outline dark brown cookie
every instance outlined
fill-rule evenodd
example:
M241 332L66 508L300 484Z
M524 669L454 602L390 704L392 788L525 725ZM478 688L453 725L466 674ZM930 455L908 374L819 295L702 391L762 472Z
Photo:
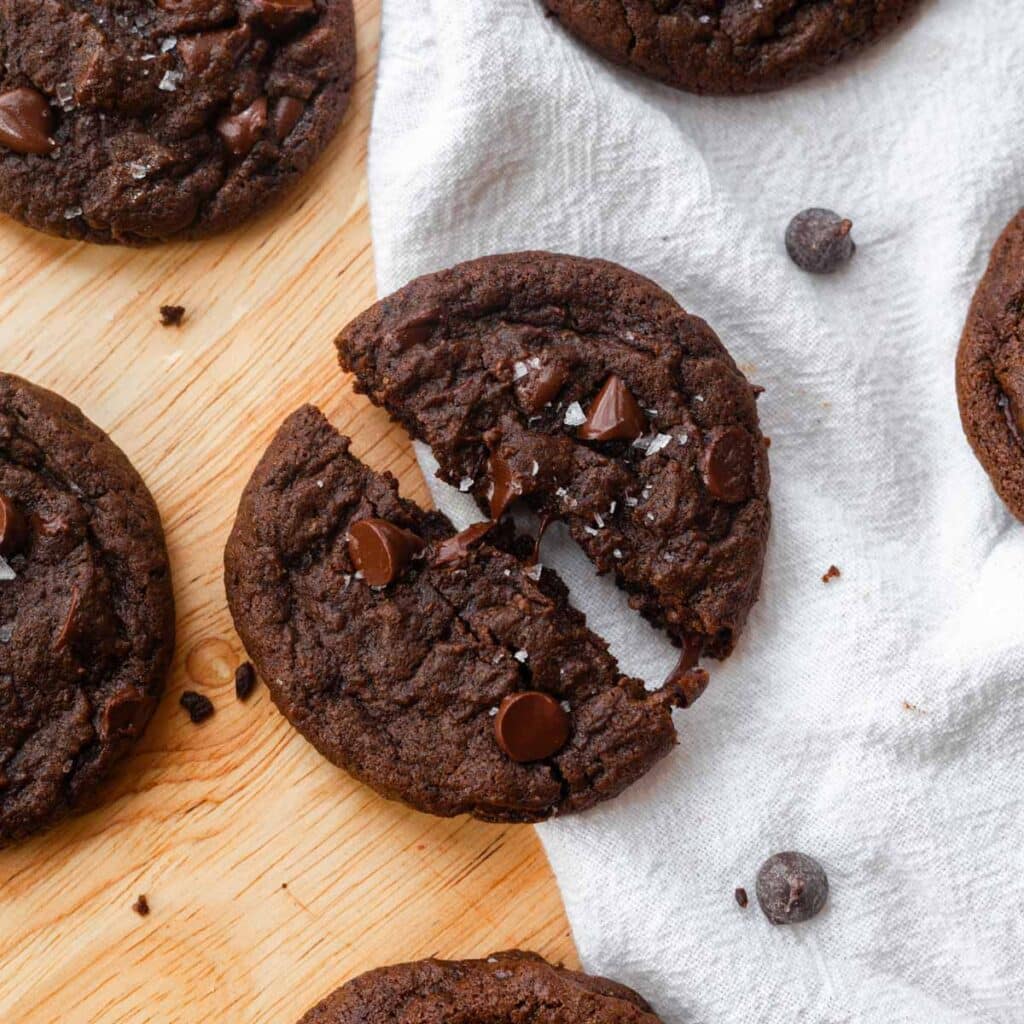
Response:
M356 373L359 387L434 450L443 480L475 495L482 508L498 516L513 499L521 498L547 520L561 519L600 573L613 573L637 609L677 640L718 658L729 653L759 591L770 520L768 460L752 389L711 329L649 280L609 262L534 252L483 258L415 281L367 311L345 329L337 341L342 365Z
M361 975L333 993L306 1014L298 1024L469 1024L473 1022L530 1022L534 1024L661 1024L651 1007L638 993L616 982L551 965L535 954L512 951L495 954L485 960L445 961L431 959L378 969Z
M993 248L988 268L977 290L963 332L957 360L957 391L962 423L967 438L1001 498L1016 517L1024 522L1024 209L1009 224Z
M90 801L102 779L142 734L162 693L173 646L174 616L169 567L158 512L142 480L112 441L64 399L11 375L0 374L0 745L0 845L28 836Z
M493 530L482 526L458 535L444 516L399 499L395 479L375 473L347 453L349 445L315 408L304 407L285 421L246 488L226 551L226 587L233 618L249 654L282 714L325 756L386 796L439 816L467 813L489 821L527 822L585 808L614 796L646 772L676 741L670 710L698 696L707 676L696 670L650 694L638 680L623 677L603 642L587 630L584 617L568 604L565 587L553 573L529 565L508 524Z
M811 75L881 38L919 5L920 0L543 0L549 10L573 33L609 59L679 88L698 93L739 94L772 90Z
M354 71L354 26L351 0L0 0L0 209L32 227L69 238L136 245L178 236L197 237L228 228L261 209L308 168L338 127L347 104Z

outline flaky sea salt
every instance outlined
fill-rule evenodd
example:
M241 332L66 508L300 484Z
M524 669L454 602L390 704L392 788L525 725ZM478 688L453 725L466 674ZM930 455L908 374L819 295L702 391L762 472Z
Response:
M514 657L518 662L523 663L527 661L529 656L527 650L518 650L514 655Z
M174 49L177 45L178 41L176 36L169 36L160 41L160 53L167 53Z
M539 562L525 569L525 575L534 580L535 581L539 581L543 571L543 567Z
M16 574L7 561L0 555L0 581L11 581L17 578Z
M568 426L580 426L584 424L587 418L582 408L578 402L572 402L567 408L564 417L564 423Z
M669 445L672 440L671 435L658 433L651 441L647 448L647 455L650 456L660 451Z
M13 636L13 624L8 624L6 625L0 626L0 643L9 644Z
M176 91L184 76L182 72L170 70L168 70L159 83L158 87L161 91L172 92Z
M459 488L460 492L466 493L470 491L474 485L475 482L473 478L468 476L460 479Z
M529 372L527 364L522 361L516 361L513 366L515 380L519 380L526 376Z

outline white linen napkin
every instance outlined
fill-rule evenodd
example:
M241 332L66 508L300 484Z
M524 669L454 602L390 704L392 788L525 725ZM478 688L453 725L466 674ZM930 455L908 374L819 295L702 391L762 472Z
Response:
M419 274L487 253L535 248L611 259L650 276L713 326L752 381L768 388L759 406L772 446L774 524L762 596L733 658L712 670L712 685L694 709L677 714L681 747L624 796L587 814L540 827L585 966L639 988L669 1022L721 1024L816 1022L1024 1022L1024 530L999 503L961 433L954 389L954 355L970 297L998 231L1024 201L1024 20L1006 0L936 0L900 32L841 68L783 92L756 98L701 98L673 91L605 62L572 40L535 0L385 0L382 50L370 156L372 217L380 291L385 295ZM676 656L556 529L542 549L627 670L658 684ZM755 870L766 855L793 847L821 859L833 889L826 911L803 927L772 928L753 903ZM819 204L853 218L858 251L849 269L832 278L813 278L789 263L781 238L791 214ZM477 517L462 497L434 479L435 498L461 522ZM739 884L751 892L745 912L732 899ZM835 562L843 577L825 586L821 575Z

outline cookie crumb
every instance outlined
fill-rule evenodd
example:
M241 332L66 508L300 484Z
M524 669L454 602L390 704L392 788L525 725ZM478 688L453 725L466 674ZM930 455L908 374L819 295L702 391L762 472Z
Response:
M256 681L256 672L251 662L245 662L236 668L235 679L235 688L236 696L239 700L244 701L250 697L255 687Z
M822 577L822 582L826 584L833 580L841 577L841 571L835 565L831 565L827 571Z
M178 305L164 305L160 307L160 321L162 326L167 327L177 327L181 326L185 316L186 311L185 307Z
M142 917L148 916L150 912L150 908L146 894L140 894L131 909L137 914Z
M198 724L210 718L214 713L214 706L209 698L194 691L184 691L180 699L180 704L187 712L192 722Z
M903 709L910 712L924 713L924 709L904 699L902 702Z
M742 908L747 908L749 902L746 890L742 887L737 887L734 893L735 899L738 905Z

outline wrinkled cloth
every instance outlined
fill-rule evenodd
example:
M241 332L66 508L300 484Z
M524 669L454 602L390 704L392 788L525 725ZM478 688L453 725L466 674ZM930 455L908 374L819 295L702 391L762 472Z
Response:
M712 668L711 688L692 710L677 713L680 748L624 796L591 812L540 826L584 965L643 991L669 1023L1021 1022L1024 1018L1024 603L1024 528L1002 507L962 435L955 397L954 358L969 301L999 231L1024 201L1024 23L1004 0L936 0L890 38L837 69L781 93L751 98L702 98L674 91L607 63L576 42L533 0L385 0L379 80L370 149L372 222L381 295L420 274L487 253L535 248L612 259L651 277L713 326L752 382L766 387L759 409L772 445L774 523L761 599L732 659ZM627 670L657 685L676 659L671 648L556 528L542 550ZM794 847L822 860L833 884L829 904L815 921L790 929L769 926L753 900L756 869L770 853ZM808 206L828 206L853 219L858 252L845 271L828 278L803 274L786 257L782 236L790 216ZM432 479L437 503L461 522L478 517L460 494ZM732 893L745 885L752 905L742 911ZM825 585L820 577L834 562L843 576Z

